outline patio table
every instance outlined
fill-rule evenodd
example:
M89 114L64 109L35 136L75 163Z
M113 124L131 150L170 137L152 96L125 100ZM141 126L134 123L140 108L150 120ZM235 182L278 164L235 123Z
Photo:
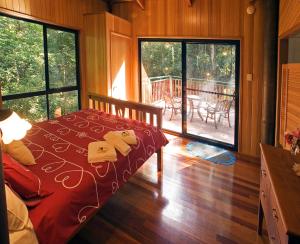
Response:
M194 110L196 110L198 114L202 121L204 120L202 116L200 111L201 107L203 107L207 106L207 103L200 97L202 96L196 95L187 95L187 98L189 102L190 108L189 114L191 114L190 122L192 122L192 121L194 114Z

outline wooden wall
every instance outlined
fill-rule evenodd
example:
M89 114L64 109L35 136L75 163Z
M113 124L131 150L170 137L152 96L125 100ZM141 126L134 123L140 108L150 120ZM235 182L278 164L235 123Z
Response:
M145 9L143 10L136 4L129 3L123 4L115 4L113 8L113 13L132 22L133 32L133 77L131 89L132 91L131 98L138 99L138 55L137 38L142 37L209 38L237 39L241 40L241 60L240 99L239 145L239 152L242 154L258 157L259 151L261 114L262 89L263 67L263 33L262 29L263 23L263 18L261 9L262 1L256 1L256 13L249 16L246 12L249 2L248 0L194 0L191 8L188 6L187 1L179 0L145 0ZM253 74L253 81L246 81L246 73Z
M300 0L280 0L279 24L278 43L279 50L278 57L278 72L277 91L276 134L276 143L285 146L284 138L283 135L286 130L295 130L299 125L300 117L298 109L299 105L300 90L299 89L299 75L300 71L299 56L296 52L300 49L300 42L296 40L299 38L300 28ZM294 63L296 62L299 64L293 64L283 65L289 63Z
M288 148L285 142L284 133L287 131L292 131L299 127L300 123L300 91L300 63L292 63L288 64L282 64L282 84L280 114L280 121L281 119L280 128L280 133L279 137L280 143L283 147Z
M127 21L119 17L113 15L107 12L103 12L99 14L91 14L85 15L85 28L84 26L86 37L86 52L88 57L87 62L87 88L89 92L96 93L103 95L113 96L117 98L127 99L127 93L131 89L126 89L126 83L129 83L131 79L131 64L132 60L131 55L131 39L132 33L131 24Z
M279 37L283 37L294 32L296 29L300 30L300 1L298 0L280 0L280 8L279 29Z
M86 62L85 51L85 42L83 25L84 21L83 15L86 13L93 13L102 11L108 9L105 3L99 0L0 0L0 12L1 12L22 17L52 24L66 27L78 30L80 31L80 56L82 99L82 105L85 106L87 101L86 96L86 77L85 66Z

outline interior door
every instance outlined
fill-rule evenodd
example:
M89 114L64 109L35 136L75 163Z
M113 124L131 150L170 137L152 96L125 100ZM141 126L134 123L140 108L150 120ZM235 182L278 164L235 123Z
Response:
M123 35L117 33L111 32L111 55L110 64L111 70L110 68L111 76L111 89L112 97L119 99L126 100L130 97L131 65L131 43L132 41L130 37Z

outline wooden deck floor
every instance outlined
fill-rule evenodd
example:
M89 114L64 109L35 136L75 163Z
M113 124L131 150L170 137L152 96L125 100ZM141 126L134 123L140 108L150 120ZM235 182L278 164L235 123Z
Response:
M170 137L170 143L164 148L164 173L159 178L156 173L155 155L105 204L99 212L70 243L74 244L81 243L210 243L266 243L266 239L258 237L256 233L259 187L259 165L242 161L238 161L234 166L224 166L216 165L188 155L184 149L189 140L176 137Z
M200 110L203 121L199 116L196 110L193 111L193 117L189 105L187 108L188 115L187 113L187 133L222 142L230 144L234 144L235 122L235 111L233 107L230 111L230 123L231 127L229 127L228 120L222 117L220 121L217 122L217 127L215 129L214 120L209 118L206 124L205 120L207 113L202 107ZM173 131L181 133L182 131L182 121L181 112L177 110L177 114L172 116L171 115L171 109L167 109L163 115L163 128ZM152 105L164 108L164 102L157 102ZM191 116L193 118L191 121ZM171 117L173 118L170 120Z

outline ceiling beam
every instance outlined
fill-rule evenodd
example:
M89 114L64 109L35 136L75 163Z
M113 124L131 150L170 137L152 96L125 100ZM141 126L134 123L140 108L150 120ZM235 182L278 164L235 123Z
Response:
M108 7L109 5L111 9L112 7L112 5L115 4L119 4L123 3L134 2L138 4L141 8L143 11L145 8L145 0L105 0L105 1L108 5Z
M185 0L189 7L192 7L192 0Z
M145 0L136 0L137 3L141 8L143 11L145 8Z

